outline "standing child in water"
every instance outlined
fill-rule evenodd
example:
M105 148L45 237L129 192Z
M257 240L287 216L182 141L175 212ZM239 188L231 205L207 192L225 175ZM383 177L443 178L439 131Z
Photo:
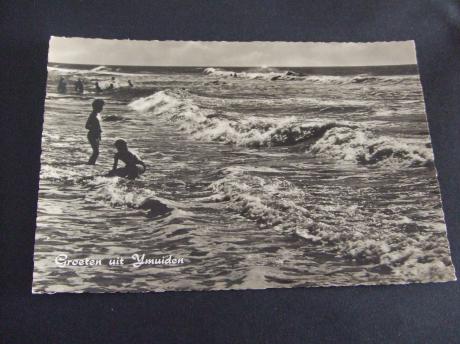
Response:
M108 176L113 176L126 177L129 179L134 179L146 171L146 166L144 162L140 160L138 156L128 150L127 142L123 139L119 139L115 141L115 146L117 150L114 157L114 164L112 170L108 174ZM125 162L125 167L117 168L118 160Z
M102 132L99 120L97 116L103 109L105 102L101 99L97 99L93 101L92 106L93 110L90 114L86 123L85 128L89 130L87 136L89 142L91 146L93 151L91 156L88 162L89 165L95 165L97 159L99 154L99 146L101 139L101 134Z

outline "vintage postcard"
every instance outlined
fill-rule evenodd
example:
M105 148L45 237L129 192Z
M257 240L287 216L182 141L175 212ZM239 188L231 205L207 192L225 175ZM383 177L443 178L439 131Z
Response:
M450 253L413 42L337 43L285 42L210 42L109 40L53 37L50 42L47 91L44 117L33 289L33 293L78 292L126 292L248 289L365 285L452 281L456 279Z

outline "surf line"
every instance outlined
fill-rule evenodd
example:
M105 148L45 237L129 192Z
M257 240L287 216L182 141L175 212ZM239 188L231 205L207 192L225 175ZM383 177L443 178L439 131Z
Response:
M140 267L144 265L169 265L184 264L184 258L175 258L170 255L168 256L163 256L160 258L146 258L145 254L140 255L136 253L131 256L131 257L134 261L132 264L133 267Z

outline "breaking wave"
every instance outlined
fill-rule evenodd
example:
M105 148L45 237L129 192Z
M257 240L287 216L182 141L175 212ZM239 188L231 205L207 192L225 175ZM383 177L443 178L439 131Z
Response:
M387 136L377 136L368 130L359 129L347 127L334 127L329 130L308 149L314 154L341 160L354 161L363 165L372 165L384 162L393 166L400 164L411 167L428 166L433 166L433 155L431 149L421 143L415 142L408 143L401 140L399 141Z
M52 72L49 74L53 74L55 73L59 75L76 74L80 74L85 72L86 71L72 68L65 67L61 67L58 65L52 66L48 65L47 68L48 72Z
M68 166L64 167L52 166L47 164L41 166L41 180L49 180L55 183L57 182L64 185L79 185L85 188L85 200L87 204L93 203L114 208L131 209L146 210L149 217L153 217L170 213L171 211L178 212L178 207L176 203L166 199L158 197L155 191L145 187L142 182L136 181L132 181L117 177L107 177L103 175L92 175L93 171L88 171L87 166Z
M98 66L96 67L86 71L90 74L117 76L123 77L123 76L135 78L135 77L144 76L148 76L152 75L151 73L144 71L133 71L131 72L125 71L124 72L122 67L110 66Z
M406 217L379 211L365 210L356 205L338 204L334 205L314 204L307 201L314 198L306 188L302 189L283 179L263 177L252 175L237 167L230 167L222 171L224 177L211 184L211 188L215 194L214 201L226 202L229 208L247 218L254 221L262 228L272 229L287 234L293 234L319 246L325 251L343 258L366 263L378 264L373 269L397 275L403 270L406 276L408 269L416 277L429 278L435 275L441 278L448 278L451 260L439 261L438 257L443 256L448 257L448 248L435 245L438 233L428 234L422 230L418 233L409 226L414 223ZM358 218L354 228L337 223L336 217ZM379 226L374 230L368 230L371 223ZM432 235L433 242L425 239L427 235ZM333 217L335 221L330 221L329 217Z
M417 80L419 79L418 75L370 75L364 74L355 76L343 75L306 75L296 72L288 70L284 71L271 70L269 69L262 71L244 71L238 72L229 70L225 70L217 68L210 67L204 69L203 72L206 75L219 78L234 78L239 79L262 80L270 81L283 80L293 81L294 80L306 81L316 83L331 83L338 84L361 83L379 82L388 83L398 83L410 80Z
M303 80L303 76L299 73L291 71L278 72L270 70L263 72L254 72L246 71L238 72L219 69L217 68L211 67L204 69L203 73L207 75L222 78L229 78L252 79L269 80L273 81L278 80Z
M54 166L46 164L41 166L41 179L46 180L58 181L67 185L74 184L82 185L87 191L84 198L89 201L102 203L114 207L121 207L134 208L138 207L147 199L155 197L155 192L151 190L141 187L136 187L136 182L126 180L122 178L114 177L108 177L101 175L93 176L94 170L88 170L87 165L75 166Z
M193 102L191 94L184 90L177 91L167 90L155 93L147 97L138 99L128 104L131 108L141 113L150 113L165 117L171 121L178 123L180 129L201 140L214 141L256 148L272 146L291 146L301 144L305 144L305 151L317 155L335 159L351 161L364 165L375 165L384 162L388 163L393 167L399 165L416 167L421 166L430 166L433 162L431 150L419 142L399 141L389 137L376 135L371 131L346 122L328 121L310 121L306 122L294 117L280 118L265 118L250 116L241 119L231 113L221 113L208 109L201 108Z
M99 81L99 86L104 90L106 90L110 88L112 84L113 89L130 88L130 87L127 81L115 79L116 80L105 80Z
M89 71L92 72L109 72L111 71L108 67L104 66L100 66L93 68Z
M233 118L227 114L217 113L208 109L203 109L196 105L190 98L190 94L185 91L160 91L150 96L134 101L128 105L135 110L142 113L151 112L156 115L162 115L175 122L180 123L180 129L194 135L195 138L257 148L269 146L288 146L320 138L327 130L340 125L334 122L314 123L305 124L292 117L281 119L271 118L249 117L242 119Z
M395 75L379 76L363 74L364 75L359 75L352 77L349 79L351 83L364 83L373 82L375 81L387 83L394 82L398 83L404 81L417 81L419 80L419 76L414 74L415 75Z
M122 178L112 177L97 176L93 178L80 180L79 183L85 186L89 190L85 196L88 201L99 202L115 207L138 208L148 199L156 196L154 191L141 187L136 187L132 181L128 181Z

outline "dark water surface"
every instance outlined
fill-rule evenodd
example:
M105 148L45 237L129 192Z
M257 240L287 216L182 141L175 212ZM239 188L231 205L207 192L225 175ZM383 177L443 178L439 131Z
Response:
M454 279L419 79L415 66L317 69L196 68L120 67L51 65L49 71L42 150L42 162L35 253L34 292L123 291L260 288L443 281ZM109 86L111 77L115 77L114 90L97 95L106 101L101 123L103 132L100 157L95 167L85 165L90 153L84 126L94 98L93 83L98 80L103 88ZM141 178L131 181L103 176L112 166L114 150L113 142L122 136L149 167ZM72 258L97 257L101 258L124 257L127 264L116 266L56 266L55 259L60 253ZM136 253L151 258L170 256L184 259L184 264L132 266L131 256ZM83 95L76 95L71 84L67 94L56 94L56 86L60 75L69 80L83 79L86 90ZM145 201L151 199L166 205L171 211L156 217L146 209Z

